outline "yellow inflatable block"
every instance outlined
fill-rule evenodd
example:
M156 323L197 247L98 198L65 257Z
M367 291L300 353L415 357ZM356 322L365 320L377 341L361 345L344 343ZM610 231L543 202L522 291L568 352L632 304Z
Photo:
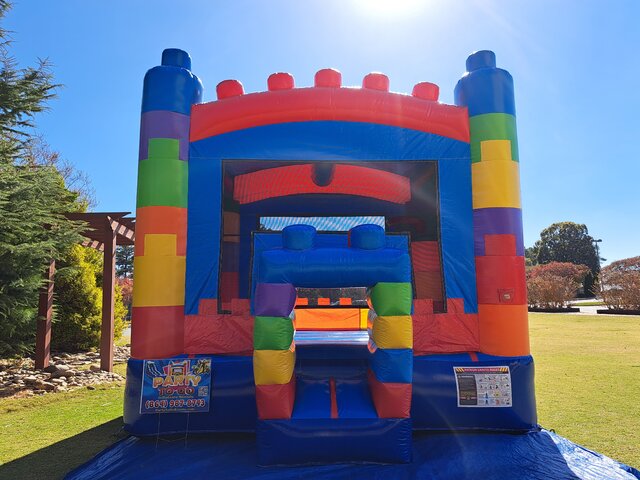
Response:
M481 154L481 161L512 161L511 146L510 140L486 140L480 142Z
M144 237L144 256L176 256L177 248L177 238L176 234L153 234L147 233Z
M291 380L293 374L295 363L295 351L289 350L255 350L253 358L254 377L256 385L263 385L286 384Z
M520 191L519 164L514 161L505 162L501 161L480 161L472 164L472 183L473 209L499 207L521 208Z
M380 316L376 317L373 323L372 334L372 338L377 347L384 349L409 349L413 348L413 338L412 317L409 315L403 315L401 316Z
M133 307L152 306L173 306L184 305L186 256L145 256L134 258L134 279L135 285L133 295Z

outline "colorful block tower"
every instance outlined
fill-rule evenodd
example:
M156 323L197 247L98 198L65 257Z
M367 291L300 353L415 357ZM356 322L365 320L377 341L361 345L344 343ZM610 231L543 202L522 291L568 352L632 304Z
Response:
M191 105L201 100L202 88L200 80L190 72L191 60L186 52L175 49L168 49L163 52L161 65L148 71L144 80L139 157L134 268L135 272L135 287L133 296L132 329L132 355L138 358L153 358L175 355L183 352L184 305L186 250L189 132Z
M529 348L524 251L523 241L518 154L513 86L513 79L507 71L497 68L495 54L490 51L479 51L468 57L466 64L467 72L458 83L455 90L455 104L468 107L470 130L470 142L472 166L472 187L475 255L478 296L479 334L480 350L488 354L510 356L529 355Z

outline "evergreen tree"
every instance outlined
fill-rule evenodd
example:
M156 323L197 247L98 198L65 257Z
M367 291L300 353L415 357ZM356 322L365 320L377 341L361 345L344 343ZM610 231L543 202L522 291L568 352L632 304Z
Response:
M9 52L10 43L6 31L0 28L0 356L26 352L33 347L38 291L43 281L43 271L51 258L63 258L71 246L79 240L80 226L67 220L61 213L77 209L77 195L68 190L60 173L52 166L33 165L27 158L32 131L34 115L46 108L46 102L54 96L55 85L46 62L41 62L35 67L21 69ZM11 7L8 2L0 0L0 20Z
M122 246L118 246L116 250L116 275L121 278L133 278L133 270L134 248L132 245L124 245Z

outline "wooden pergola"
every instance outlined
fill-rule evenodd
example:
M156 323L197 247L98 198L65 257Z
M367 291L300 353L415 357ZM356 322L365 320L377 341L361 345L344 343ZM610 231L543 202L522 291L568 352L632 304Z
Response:
M99 213L72 213L64 215L70 220L86 222L87 228L81 233L85 239L81 245L96 249L104 253L103 274L102 315L100 349L100 369L111 372L113 368L114 320L115 253L117 245L133 245L135 240L135 217L125 217L131 212L101 212ZM35 368L40 369L48 367L50 360L51 326L54 292L55 259L51 259L49 266L45 273L46 282L40 292L36 336L36 345Z

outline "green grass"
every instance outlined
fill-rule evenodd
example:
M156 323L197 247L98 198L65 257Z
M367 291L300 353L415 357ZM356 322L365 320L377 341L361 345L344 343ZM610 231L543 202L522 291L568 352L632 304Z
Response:
M101 450L121 437L123 390L123 385L97 386L96 390L79 389L71 392L16 399L0 399L0 479L20 479L24 478L51 479L60 478L71 469L86 461Z
M536 393L540 424L579 444L636 467L640 466L640 360L640 316L594 316L530 314L531 343L536 365Z
M530 314L532 352L536 361L536 390L540 423L575 442L636 467L640 466L640 341L640 317ZM28 398L0 400L0 479L36 478L41 479L61 478L67 471L88 460L106 446L121 438L123 385L99 386L94 392L84 389L67 393ZM124 365L116 365L116 372L124 374Z

